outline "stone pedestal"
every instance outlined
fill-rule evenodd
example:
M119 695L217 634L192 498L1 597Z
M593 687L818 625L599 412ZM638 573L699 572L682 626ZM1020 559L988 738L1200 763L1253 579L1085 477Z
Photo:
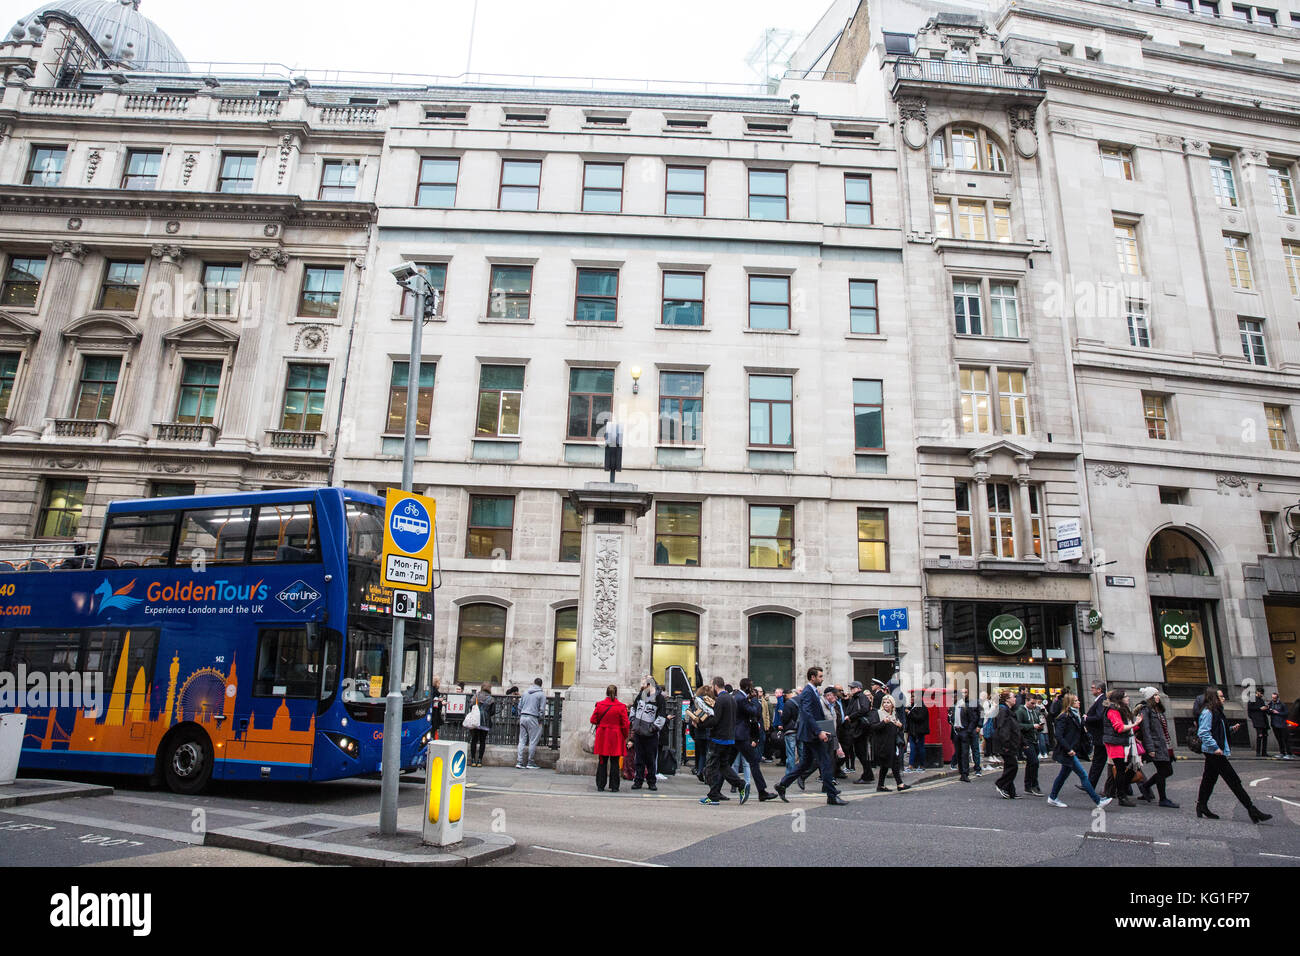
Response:
M559 757L556 771L570 773L594 772L594 758L580 747L595 704L604 697L608 684L618 685L620 699L629 698L639 675L632 672L629 641L630 593L636 555L636 523L650 508L654 495L639 491L633 484L589 482L582 489L570 491L570 498L582 520L582 553L579 598L579 631L574 683L564 704Z

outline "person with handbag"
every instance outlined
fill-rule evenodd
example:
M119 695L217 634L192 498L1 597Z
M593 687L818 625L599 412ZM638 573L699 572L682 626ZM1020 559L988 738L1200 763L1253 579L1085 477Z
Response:
M1168 721L1160 694L1154 687L1145 687L1140 690L1143 700L1136 710L1136 716L1141 718L1138 734L1146 759L1152 761L1156 769L1155 775L1139 784L1140 798L1149 804L1154 798L1151 791L1155 789L1159 795L1159 807L1178 808L1178 804L1168 799L1165 782L1173 773L1173 763L1176 759L1168 726Z
M612 684L607 687L605 698L596 704L590 722L595 728L593 751L597 758L596 783L598 792L604 792L607 785L610 792L618 793L621 776L619 761L633 744L630 738L630 722L627 707L617 699L617 686Z
M470 699L470 705L465 716L463 725L470 733L469 759L471 767L482 767L488 737L491 730L496 704L491 692L491 683L484 680L480 689Z
M899 736L903 731L903 725L896 711L895 699L887 694L882 697L879 709L871 712L869 719L872 733L872 747L878 772L876 792L893 792L885 785L886 775L892 772L898 791L908 790L911 786L903 782L900 771L900 764L897 758Z
M1199 789L1196 810L1197 818L1220 819L1208 808L1208 801L1219 778L1223 778L1241 803L1247 810L1251 821L1258 824L1273 817L1257 808L1243 786L1239 776L1228 760L1231 751L1227 739L1230 732L1223 713L1224 693L1216 687L1209 687L1205 692L1202 709L1198 718L1198 737L1205 760L1203 774ZM1241 725L1233 725L1232 730L1236 730Z
M1058 713L1054 727L1055 745L1053 755L1062 766L1046 800L1050 806L1061 808L1069 807L1059 797L1062 787L1072 772L1079 778L1081 786L1098 808L1104 808L1111 803L1111 799L1100 796L1093 787L1080 759L1080 754L1086 752L1087 737L1078 708L1078 699L1068 691L1062 694L1058 701Z
M845 806L835 782L834 762L829 749L830 734L820 729L819 724L825 725L826 716L819 698L818 689L823 680L823 669L819 667L810 667L807 672L808 682L798 696L798 735L803 745L803 755L798 765L784 776L774 789L783 802L788 802L786 791L789 785L816 764L820 765L824 791L828 805Z
M1113 775L1106 788L1107 795L1115 794L1120 806L1133 807L1137 804L1126 795L1130 784L1141 778L1141 765L1134 732L1143 722L1143 718L1134 716L1130 708L1127 691L1117 688L1109 693L1104 707L1102 724L1103 744L1112 766Z

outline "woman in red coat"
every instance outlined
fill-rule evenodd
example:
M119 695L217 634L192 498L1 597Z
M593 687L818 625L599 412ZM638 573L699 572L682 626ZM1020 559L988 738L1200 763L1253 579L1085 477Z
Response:
M598 791L605 791L607 781L611 792L618 792L620 782L619 759L631 745L630 736L630 722L627 707L617 699L617 686L609 685L606 692L606 698L596 704L590 723L596 726L594 752L597 757L596 784Z

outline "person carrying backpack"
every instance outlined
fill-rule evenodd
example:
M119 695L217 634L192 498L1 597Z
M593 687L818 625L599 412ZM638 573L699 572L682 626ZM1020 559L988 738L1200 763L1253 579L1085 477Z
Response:
M634 754L635 772L631 788L636 791L646 785L650 791L657 791L657 768L660 730L666 722L666 700L653 677L648 676L643 679L630 720Z

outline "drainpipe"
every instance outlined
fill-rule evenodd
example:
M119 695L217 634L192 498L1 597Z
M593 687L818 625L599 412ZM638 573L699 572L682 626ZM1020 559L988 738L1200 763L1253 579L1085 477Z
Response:
M348 339L345 355L343 375L340 385L337 414L332 447L330 453L327 486L333 486L344 410L347 385L350 375L350 363L360 303L368 280L369 269L367 267L358 286L357 294L354 300L353 309L348 334ZM367 258L373 263L376 251L374 247L376 234L372 224L366 226L367 236Z

